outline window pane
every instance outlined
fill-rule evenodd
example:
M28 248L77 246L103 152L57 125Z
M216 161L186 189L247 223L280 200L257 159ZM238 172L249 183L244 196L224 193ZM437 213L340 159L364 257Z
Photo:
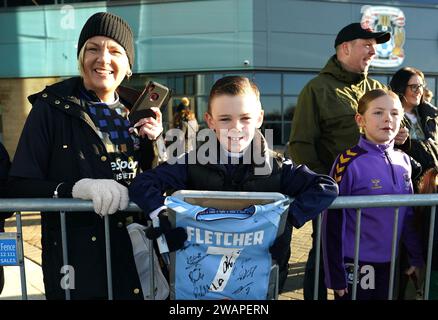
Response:
M317 75L315 74L284 74L283 81L283 94L291 94L298 95L306 84L313 78Z
M389 76L381 75L372 75L371 73L370 77L375 80L379 81L381 84L385 85L389 85L389 80L391 80L387 77Z
M173 82L173 77L161 76L142 75L134 74L129 80L125 78L124 82L123 80L123 85L132 88L140 90L144 89L148 82L150 81L154 81L168 87L173 90L174 89Z
M27 6L46 5L48 5L55 4L55 0L39 0L35 3L34 1L30 0L7 0L6 3L8 7ZM4 3L2 0L1 5L5 4Z
M290 123L292 120L295 109L297 102L297 97L295 96L293 97L289 96L285 96L283 99L283 121L286 123Z
M201 95L209 95L209 93L215 81L215 79L214 74L200 74L195 78L197 79L196 84L196 94Z
M122 85L136 89L140 90L145 87L146 83L149 81L150 77L147 77L143 75L138 75L134 74L129 80L125 78L122 84Z
M435 93L436 87L436 79L431 77L427 77L425 78L428 89L432 91L434 94L435 95L436 91Z
M231 73L225 73L224 72L223 77L228 76L240 76L248 78L251 80L252 80L252 73L244 72L233 72Z
M197 94L202 95L206 95L208 96L212 87L215 82L224 76L223 74L217 73L211 73L209 74L200 74L196 76L197 81L196 86L196 90Z
M264 110L264 119L267 120L275 120L280 121L282 120L281 109L281 98L278 96L273 96L275 97L269 96L261 96L261 101L262 107Z
M286 144L288 143L290 135L291 127L291 123L285 123L283 127L283 144L285 145L285 149L287 147Z
M281 92L281 74L279 73L274 74L272 73L256 73L253 80L258 87L259 89L261 94L280 94Z
M208 97L204 96L205 97L197 97L196 100L196 105L194 106L196 111L196 117L199 124L204 123L204 115L206 111L207 113L208 103Z
M282 145L282 140L281 142L282 135L282 131L281 127L282 127L281 123L277 123L265 122L262 127L262 131L266 138L269 146L271 146L271 137L273 137L273 144L276 145ZM267 129L273 130L268 133L266 130Z
M217 73L213 75L213 81L212 85L218 80L225 76L226 75L222 74ZM208 89L210 90L212 88ZM208 92L209 94L209 90Z
M194 93L194 76L190 75L191 76L186 76L184 77L185 85L185 90L184 94L187 95L193 95Z
M179 95L183 95L184 93L184 77L182 76L176 76L175 79L175 84L174 93Z

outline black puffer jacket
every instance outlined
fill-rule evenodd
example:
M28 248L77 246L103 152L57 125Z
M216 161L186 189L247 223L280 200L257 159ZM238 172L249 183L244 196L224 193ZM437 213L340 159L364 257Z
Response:
M420 175L424 173L428 169L438 165L438 109L429 103L426 102L419 105L416 109L417 114L420 120L421 127L425 135L425 140L408 140L405 144L402 149L414 159L421 164L422 170ZM409 130L412 124L410 120L405 115L404 122Z
M60 197L71 197L71 190L75 182L83 178L112 179L113 175L108 154L101 140L97 134L93 122L81 106L77 93L81 82L80 78L72 78L47 87L43 91L28 97L33 106L26 122L19 142L10 173L11 177L9 187L12 195L18 197L30 197L51 198L56 187L63 182L58 190ZM71 292L72 299L107 299L106 263L104 229L104 220L92 211L84 213L67 213L68 262L74 269L75 288ZM141 215L129 217L123 213L117 213L110 216L110 224L113 290L115 299L142 299L143 296L134 261L131 242L125 226L127 222L139 219ZM47 299L64 299L64 291L59 284L64 274L60 272L63 265L61 245L61 237L59 215L55 213L42 213L42 265ZM148 169L154 156L152 143L145 138L141 143L140 154L135 156L143 170ZM119 87L118 91L121 100L128 108L138 96L136 92Z

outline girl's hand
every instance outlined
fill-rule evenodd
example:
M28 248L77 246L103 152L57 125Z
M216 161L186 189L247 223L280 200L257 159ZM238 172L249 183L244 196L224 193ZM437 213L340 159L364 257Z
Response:
M410 266L405 272L406 275L413 277L417 279L420 279L420 268L414 266Z
M155 112L156 118L151 117L140 119L133 127L138 129L138 135L142 137L143 139L146 135L147 136L149 140L154 140L161 134L163 130L162 121L162 115L159 109L155 107L152 107L151 110Z
M348 294L348 288L344 288L346 289L334 290L334 292L340 297L342 297L346 294Z
M405 273L407 274L405 275L410 275L414 273L417 269L418 268L414 266L410 266L409 269L407 269Z
M404 127L400 127L400 128L395 138L394 138L396 146L397 145L403 145L407 139L409 135L409 133L408 129Z

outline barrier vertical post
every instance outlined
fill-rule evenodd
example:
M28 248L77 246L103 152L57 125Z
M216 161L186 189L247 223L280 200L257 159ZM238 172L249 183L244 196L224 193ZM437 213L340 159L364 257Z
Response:
M315 264L315 269L314 290L314 300L318 300L319 286L319 281L320 261L320 257L321 237L321 229L322 221L321 214L319 214L317 220L317 227L316 242L316 246L315 251L316 249Z
M361 221L361 209L356 209L356 224L355 237L354 258L354 268L353 275L352 296L352 300L356 300L357 291L357 287L359 260L359 249L360 243Z
M432 255L434 236L435 217L436 211L436 206L432 206L431 209L430 221L429 230L428 244L427 255L426 274L425 275L425 288L424 299L427 300L429 299L430 279L431 273Z
M68 266L68 246L67 239L66 222L65 211L61 211L60 213L61 231L62 251L63 258L63 262L64 266ZM64 289L65 291L65 296L66 300L70 300L71 298L70 291L70 287L68 286Z
M394 227L393 231L392 248L391 256L390 273L389 287L388 294L388 300L392 300L393 298L394 276L395 278L395 264L397 247L398 231L399 208L395 208L394 215Z
M113 300L113 295L112 276L111 255L110 233L109 228L109 219L108 215L105 215L104 220L105 234L105 238L106 260L107 276L108 292L108 298L109 300Z
M21 284L22 296L22 300L28 300L27 291L26 277L25 270L25 266L24 249L23 244L22 227L21 212L17 212L16 215L17 237L17 243L20 252L19 256L20 276Z

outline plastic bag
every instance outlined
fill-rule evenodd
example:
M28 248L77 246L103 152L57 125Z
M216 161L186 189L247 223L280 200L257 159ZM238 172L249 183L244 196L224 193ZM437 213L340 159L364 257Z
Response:
M169 294L169 285L161 270L161 268L157 257L153 249L152 241L146 238L144 232L145 226L137 223L133 223L126 226L132 242L133 252L137 270L140 280L145 301L146 300L153 300L150 286L151 282L150 260L152 256L151 252L152 250L154 263L153 266L155 289L154 287L155 295L155 300L165 300Z

